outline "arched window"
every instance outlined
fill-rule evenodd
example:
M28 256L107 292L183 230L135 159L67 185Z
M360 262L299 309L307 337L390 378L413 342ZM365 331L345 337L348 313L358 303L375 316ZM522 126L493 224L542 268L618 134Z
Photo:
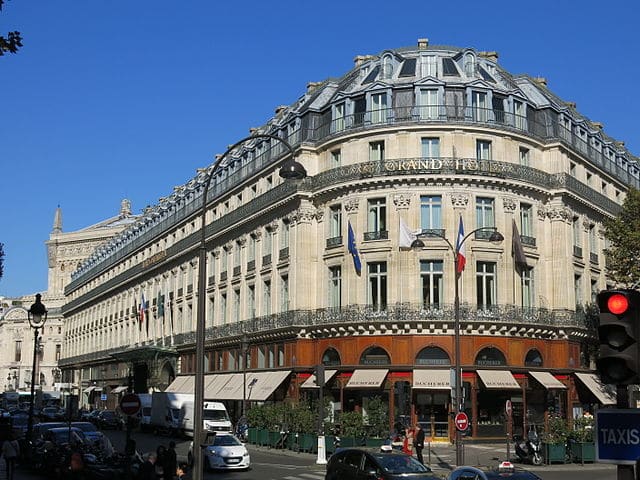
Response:
M476 357L475 365L482 366L503 366L507 365L506 359L503 353L498 349L494 347L486 347L480 351Z
M333 348L328 348L324 353L322 357L322 364L326 366L331 366L340 365L341 361L339 353Z
M388 354L383 348L379 347L371 347L364 351L360 358L360 365L390 365L390 358Z
M470 52L469 52L465 54L464 59L464 66L465 74L470 77L474 75L476 70L476 59L474 54Z
M439 347L434 346L430 346L423 349L419 352L416 358L416 365L450 365L451 363L449 356L446 351Z
M539 367L543 367L543 361L542 357L540 353L537 349L530 349L527 353L524 364L526 366Z

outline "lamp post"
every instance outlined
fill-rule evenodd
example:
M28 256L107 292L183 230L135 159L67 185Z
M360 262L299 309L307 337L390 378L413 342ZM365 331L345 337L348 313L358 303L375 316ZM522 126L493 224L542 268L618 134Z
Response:
M454 337L455 369L454 373L455 391L455 409L454 411L456 415L463 410L462 399L462 384L460 332L460 315L459 284L462 273L458 273L457 264L460 251L466 240L477 232L484 231L491 231L492 233L488 240L492 242L502 242L504 239L503 235L494 227L482 227L473 230L457 241L455 246L441 233L437 230L432 230L420 236L436 236L444 240L449 248L454 253L453 260L453 269L455 281L454 292ZM455 434L456 466L461 466L463 463L461 443L461 433L456 426ZM411 245L415 248L421 248L426 245L418 238Z
M33 418L35 395L36 367L38 353L39 333L39 329L43 327L47 319L47 311L44 305L41 301L41 294L36 294L35 301L31 306L27 313L30 327L34 329L34 342L33 361L31 375L30 398L27 433L27 444L29 449L32 440Z
M203 414L204 388L204 351L206 324L205 310L206 306L205 298L206 292L206 229L207 195L213 177L223 164L225 158L240 145L250 140L261 139L269 139L281 142L289 151L291 158L283 164L280 170L280 176L286 179L302 179L307 175L303 166L294 160L295 153L293 148L286 140L274 135L261 133L244 138L231 146L219 157L207 173L202 198L198 268L198 289L195 354L196 358L194 397L194 446L194 463L193 480L202 480L203 470L203 459L201 446L203 441Z

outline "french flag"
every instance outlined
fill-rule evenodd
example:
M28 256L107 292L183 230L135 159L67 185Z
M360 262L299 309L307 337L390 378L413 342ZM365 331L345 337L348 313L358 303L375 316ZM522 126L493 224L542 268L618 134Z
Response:
M456 261L456 273L459 274L464 270L466 262L466 255L464 241L464 236L465 238L462 216L460 216L458 233L456 247L457 256Z

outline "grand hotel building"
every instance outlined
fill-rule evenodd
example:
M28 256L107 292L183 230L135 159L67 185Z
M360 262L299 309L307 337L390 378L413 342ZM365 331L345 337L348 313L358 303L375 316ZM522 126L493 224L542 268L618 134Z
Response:
M378 395L390 404L390 421L420 420L435 439L452 436L450 371L454 361L454 250L460 217L466 232L493 226L505 237L501 243L490 243L486 229L465 241L466 267L460 278L460 343L466 410L470 413L472 438L503 436L505 400L512 400L515 431L544 422L550 412L572 417L582 410L613 401L593 372L594 338L592 304L595 292L607 286L602 219L616 215L629 187L639 188L638 160L573 105L552 94L544 79L508 73L499 65L497 53L438 46L419 39L417 46L356 57L354 68L341 77L310 84L295 104L277 108L273 119L250 133L276 135L291 144L309 176L296 182L280 179L278 169L291 155L281 142L263 137L247 141L225 156L209 190L206 223L207 265L198 265L201 196L209 167L144 212L142 218L95 252L74 274L66 289L64 348L60 367L86 403L96 403L95 389L111 403L128 384L138 392L153 390L193 391L198 270L206 267L205 397L224 400L235 415L244 396L251 402L295 400L312 395L313 365L324 363L327 374L326 392L336 410L366 410L368 399ZM401 220L413 231L422 231L423 248L400 248L399 227ZM348 249L350 225L362 268L358 275ZM518 265L512 254L517 234L527 263ZM149 306L139 315L143 296Z

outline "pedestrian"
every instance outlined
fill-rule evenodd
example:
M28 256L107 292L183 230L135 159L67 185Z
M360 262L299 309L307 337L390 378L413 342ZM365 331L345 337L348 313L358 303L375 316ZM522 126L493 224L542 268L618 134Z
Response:
M16 460L20 454L20 446L13 433L11 433L8 439L3 443L2 448L2 455L4 456L6 467L6 476L7 480L13 480Z
M405 429L405 432L402 449L405 454L411 455L413 454L414 432L413 428L409 427Z
M163 468L163 480L173 480L177 473L177 455L175 449L176 445L174 441L170 441L169 446L164 455Z
M420 463L424 464L422 452L424 447L425 434L419 423L416 423L415 427L414 448L416 452L417 459Z
M156 452L156 457L155 468L156 476L159 480L164 478L164 466L166 459L165 460L166 454L166 447L163 445L158 445Z
M140 468L138 473L137 480L157 480L156 472L155 467L157 456L156 452L149 452L146 457L146 459Z

